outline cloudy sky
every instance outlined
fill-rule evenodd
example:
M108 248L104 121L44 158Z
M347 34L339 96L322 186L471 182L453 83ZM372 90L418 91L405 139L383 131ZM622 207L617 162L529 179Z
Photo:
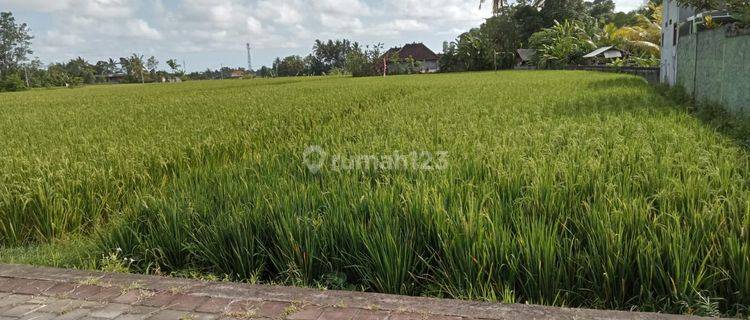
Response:
M172 57L185 62L189 71L224 66L246 66L245 42L252 43L253 67L270 64L274 57L292 54L307 55L315 39L348 38L364 44L381 43L388 47L416 41L423 42L437 52L441 50L443 41L453 39L462 32L481 23L491 13L485 8L479 11L478 0L270 0L0 0L0 11L11 10L19 21L28 23L35 38L33 42L34 55L46 62L61 61L80 56L93 61L113 57L126 56L133 52L156 56L162 62ZM641 5L643 0L615 0L618 11L629 11Z

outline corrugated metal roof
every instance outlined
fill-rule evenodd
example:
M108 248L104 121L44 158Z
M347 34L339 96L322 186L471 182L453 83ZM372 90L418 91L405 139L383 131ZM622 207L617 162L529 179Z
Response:
M609 59L614 58L620 58L623 56L621 51L620 51L616 49L611 49L613 50L608 50L603 53L604 57Z
M602 47L595 50L583 56L583 58L593 58L600 54L604 53L605 52L615 47L613 46L605 46L607 47Z
M532 49L517 49L517 52L522 61L530 61L536 54L536 50Z

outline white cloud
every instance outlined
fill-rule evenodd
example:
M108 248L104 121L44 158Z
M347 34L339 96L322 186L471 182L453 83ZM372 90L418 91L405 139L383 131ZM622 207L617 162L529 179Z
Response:
M248 31L252 34L260 34L263 32L262 23L254 17L251 16L246 18L246 23Z
M97 22L97 20L92 18L80 16L72 16L69 21L70 23L70 27L75 28L92 28L96 26Z
M359 18L351 17L346 17L336 16L325 13L321 13L319 17L321 24L326 27L336 30L344 30L355 31L362 28L362 23Z
M134 12L136 5L135 1L127 0L81 0L71 6L82 10L77 10L78 12L91 17L102 18L119 18L131 16Z
M62 33L56 30L49 30L44 36L45 43L49 46L58 47L67 47L79 45L85 41L82 38L74 34L68 34Z
M221 27L227 27L231 25L233 18L233 8L229 5L219 5L210 7L209 11L211 19L217 25Z
M303 21L303 16L297 9L299 6L294 3L290 3L282 1L260 1L257 6L257 13L260 18L269 21L273 21L279 24L283 24L292 25L300 23Z
M353 15L358 16L370 14L370 9L368 5L358 0L320 0L312 2L312 6L320 12L335 16L351 16Z
M43 12L50 12L62 10L67 9L70 7L72 0L57 0L53 1L47 0L3 0L2 4L12 8L17 8L27 10Z
M635 10L647 4L647 0L646 1L642 0L619 0L617 1L616 2L616 9L620 11L628 12L634 10Z
M386 27L396 31L425 31L429 29L428 25L422 22L412 19L398 19L400 20L395 20L386 24Z
M429 19L436 22L471 21L481 20L491 15L485 10L480 10L478 6L479 1L443 0L431 0L427 6L424 1L416 0L387 0L384 5L391 13L404 18L423 19Z
M133 20L128 20L126 25L127 29L127 35L137 38L147 39L154 40L158 40L162 38L162 37L159 31L151 27L146 21L139 19L135 19Z

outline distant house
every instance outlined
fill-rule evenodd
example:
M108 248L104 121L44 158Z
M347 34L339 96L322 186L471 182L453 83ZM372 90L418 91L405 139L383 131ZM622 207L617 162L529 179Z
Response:
M423 73L431 73L440 71L438 62L440 57L422 43L411 43L401 47L391 48L382 55L380 61L384 59L389 73L401 73L401 70L406 70L412 66L409 60L413 59L416 65L417 69L416 71Z
M606 47L601 47L583 56L583 58L595 59L597 58L607 60L611 60L625 57L626 53L618 49L613 46L604 46Z
M236 79L244 77L246 75L244 71L240 70L235 70L230 73L229 78Z
M96 78L100 79L100 82L106 83L117 84L124 82L127 82L127 77L128 75L124 73L113 73L109 74L95 75Z

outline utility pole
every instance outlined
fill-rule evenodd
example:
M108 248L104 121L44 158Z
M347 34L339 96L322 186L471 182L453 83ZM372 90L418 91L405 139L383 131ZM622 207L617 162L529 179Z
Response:
M220 79L222 80L224 79L223 74L223 69L224 67L222 63L220 66L219 72L220 74Z

